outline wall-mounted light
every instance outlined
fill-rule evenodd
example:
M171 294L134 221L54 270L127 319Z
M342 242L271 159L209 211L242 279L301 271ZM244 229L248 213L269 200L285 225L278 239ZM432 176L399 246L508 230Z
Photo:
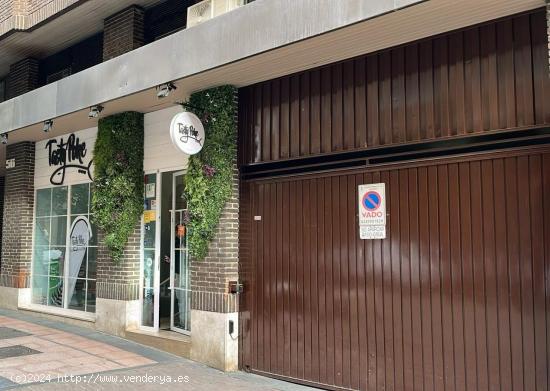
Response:
M4 145L8 144L8 134L6 133L0 135L0 142Z
M162 84L157 87L157 97L160 99L168 97L171 91L177 89L177 87L171 82L163 84Z
M100 105L96 105L91 107L88 116L90 119L95 118L97 118L102 111L103 111L104 107Z
M49 119L51 120L48 120L44 121L43 127L43 131L46 133L50 132L53 126L53 120Z

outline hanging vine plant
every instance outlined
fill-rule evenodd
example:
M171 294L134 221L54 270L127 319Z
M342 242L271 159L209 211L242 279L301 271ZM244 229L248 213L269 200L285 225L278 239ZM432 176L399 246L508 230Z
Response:
M198 260L204 259L225 205L232 193L233 172L236 156L237 126L236 121L236 89L231 86L223 86L192 94L188 102L182 104L186 109L195 113L201 120L205 128L205 143L200 153L190 157L188 169L185 178L185 195L187 202L188 213L186 217L188 230L188 238L189 250L193 259Z
M94 190L92 194L92 202L93 220L103 232L105 236L104 241L110 252L112 260L116 263L120 262L129 237L134 230L143 212L143 150L144 128L143 114L135 112L127 112L99 119L98 133L94 149Z

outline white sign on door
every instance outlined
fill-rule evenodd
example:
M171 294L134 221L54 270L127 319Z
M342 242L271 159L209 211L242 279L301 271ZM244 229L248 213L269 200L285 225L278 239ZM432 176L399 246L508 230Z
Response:
M384 239L386 236L386 209L385 186L384 182L375 184L367 184L358 186L358 198L360 239Z

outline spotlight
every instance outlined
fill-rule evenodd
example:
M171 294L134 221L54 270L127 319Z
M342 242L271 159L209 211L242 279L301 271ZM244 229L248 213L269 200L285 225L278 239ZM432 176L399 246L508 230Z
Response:
M44 120L43 131L47 133L52 130L53 124L53 120L46 120L45 122Z
M171 91L177 89L177 87L171 82L157 86L158 93L157 91L157 97L160 99L165 98L169 95Z
M90 119L95 118L97 118L102 111L103 111L104 107L100 105L96 105L91 107L88 116Z
M0 135L0 142L5 145L8 144L8 134L6 133Z

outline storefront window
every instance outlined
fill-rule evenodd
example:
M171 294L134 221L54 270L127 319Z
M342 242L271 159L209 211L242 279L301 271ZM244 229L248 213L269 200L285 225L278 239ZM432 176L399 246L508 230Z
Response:
M78 184L78 185L58 187L36 190L36 210L34 240L32 291L32 303L89 312L95 312L96 292L96 285L97 233L95 227L91 222L90 199L91 191L91 184Z

